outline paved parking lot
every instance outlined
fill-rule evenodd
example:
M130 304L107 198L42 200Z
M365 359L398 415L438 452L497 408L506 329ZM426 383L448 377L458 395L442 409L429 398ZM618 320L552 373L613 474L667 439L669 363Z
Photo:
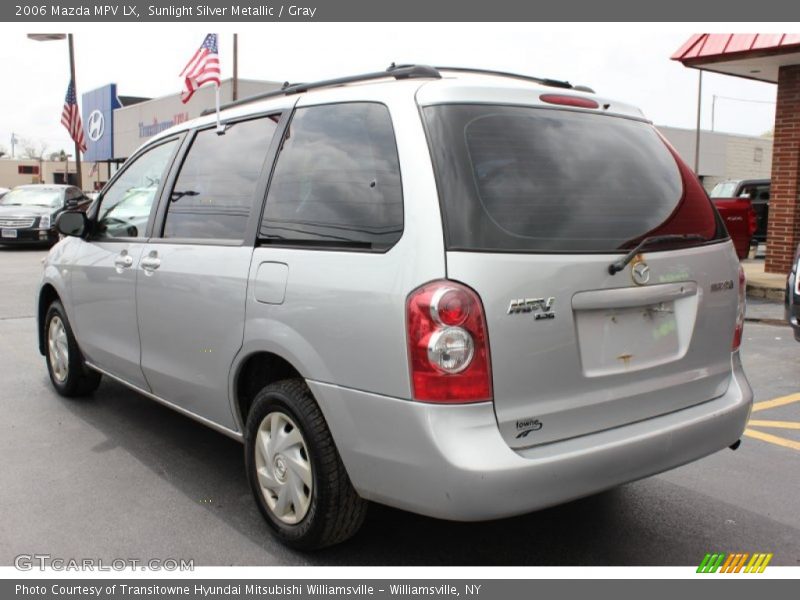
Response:
M800 565L800 368L800 348L787 326L748 322L742 354L759 403L747 436L737 452L725 450L694 464L573 503L518 518L482 524L458 524L429 519L374 505L360 534L345 545L308 555L288 551L271 539L250 495L243 470L241 445L105 379L93 398L69 402L53 392L35 342L34 297L44 251L0 249L0 512L0 565L10 565L17 554L45 553L64 558L193 558L198 565L694 565L709 551L773 552L773 564ZM775 306L753 304L753 314L778 314Z

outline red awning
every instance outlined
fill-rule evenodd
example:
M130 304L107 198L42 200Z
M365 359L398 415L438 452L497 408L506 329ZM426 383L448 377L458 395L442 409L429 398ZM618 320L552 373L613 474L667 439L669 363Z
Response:
M695 34L674 53L671 58L680 61L686 66L764 81L777 82L778 70L780 66L795 64L800 64L800 34L779 33L775 34L704 34Z

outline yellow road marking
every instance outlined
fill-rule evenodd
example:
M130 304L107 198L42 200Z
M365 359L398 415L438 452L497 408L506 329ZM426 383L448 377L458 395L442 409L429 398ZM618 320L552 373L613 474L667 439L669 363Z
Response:
M797 393L785 396L766 401L758 402L753 405L752 413L789 404L800 401L800 393Z
M745 436L771 443L788 448L800 451L800 442L793 441L770 434L747 428L744 432Z
M769 427L774 428L791 429L795 429L800 430L800 422L779 421L769 420L753 420L751 419L748 424L752 426Z

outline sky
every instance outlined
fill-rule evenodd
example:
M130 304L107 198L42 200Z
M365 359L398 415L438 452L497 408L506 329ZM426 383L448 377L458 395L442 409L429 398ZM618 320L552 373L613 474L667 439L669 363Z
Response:
M120 95L159 97L181 90L180 72L210 30L219 33L223 78L232 75L232 32L239 32L239 73L242 78L282 81L305 81L384 69L392 62L487 68L565 80L589 86L602 95L639 106L655 124L694 129L696 121L698 72L668 59L695 31L710 31L701 24L467 24L368 23L354 24L316 23L206 24L180 22L151 24L75 24L76 79L79 94L115 81ZM4 42L0 48L5 93L0 94L0 150L10 151L10 134L47 146L47 153L71 148L71 142L59 119L69 77L66 41L36 42L25 38L29 31L58 31L64 24L0 25L0 29ZM703 76L702 126L710 129L712 97L717 95L715 125L717 131L759 136L773 127L776 85L708 73Z

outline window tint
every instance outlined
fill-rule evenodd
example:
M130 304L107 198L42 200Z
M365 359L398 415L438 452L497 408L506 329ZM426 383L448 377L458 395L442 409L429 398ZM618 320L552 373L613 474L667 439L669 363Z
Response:
M104 192L99 209L96 230L96 237L103 238L128 237L139 238L144 237L147 223L154 200L161 181L168 169L169 162L179 142L175 139L156 146L142 154L126 167L117 180Z
M217 135L215 128L198 132L183 164L170 197L164 230L164 238L191 238L241 240L244 236L246 226L254 201L256 188L272 138L276 130L278 116L243 121L229 125L224 135Z
M456 105L424 108L445 217L448 247L452 249L533 252L609 252L622 248L680 214L685 218L676 233L714 235L717 226L714 212L705 194L683 201L683 183L676 161L651 125L633 120L571 111L510 106Z
M388 110L384 105L373 103L349 103L305 108L297 110L287 131L271 182L260 237L278 244L291 244L372 249L387 249L401 237L403 225L401 178L394 134Z

